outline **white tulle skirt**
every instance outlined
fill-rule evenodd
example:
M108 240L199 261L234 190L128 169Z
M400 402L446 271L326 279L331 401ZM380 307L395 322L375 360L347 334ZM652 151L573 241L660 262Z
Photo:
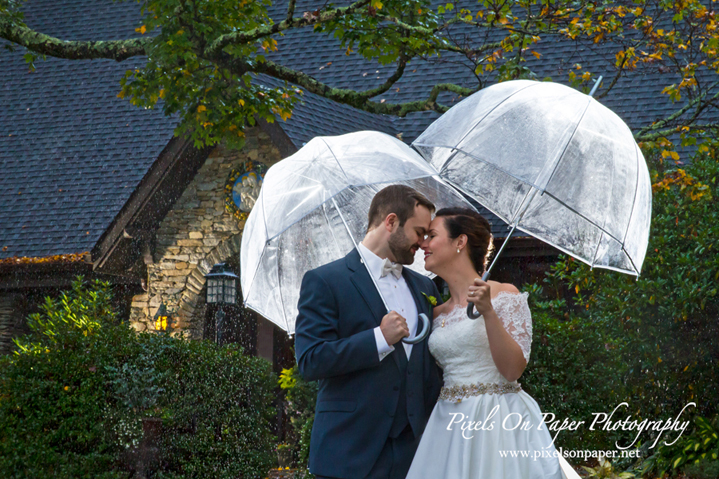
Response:
M406 479L577 479L581 478L556 450L537 403L530 395L523 391L517 393L497 394L485 394L465 398L458 403L440 399L433 410Z

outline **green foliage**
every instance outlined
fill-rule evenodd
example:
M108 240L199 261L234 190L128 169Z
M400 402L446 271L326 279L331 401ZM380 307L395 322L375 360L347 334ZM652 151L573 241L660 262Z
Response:
M609 412L625 400L629 406L618 410L621 417L631 415L633 420L654 420L674 418L690 403L680 419L686 421L691 413L710 417L718 412L716 398L719 394L719 302L716 298L719 275L719 257L715 250L715 238L719 237L719 209L716 179L719 174L716 141L704 138L692 164L684 169L652 170L654 185L652 228L647 255L639 278L590 267L565 256L550 271L543 285L544 294L531 306L535 325L533 356L524 381L544 411L578 420L592 420L591 412ZM615 449L615 442L627 447L637 434L630 432L580 431L575 438L565 431L557 440L564 445L586 449ZM658 452L652 447L657 431L645 431L637 444L648 455ZM678 433L665 433L657 444L673 441Z
M9 20L13 20L17 22L22 23L24 15L21 9L24 0L0 0L0 15L8 19Z
M342 16L331 21L318 24L315 28L316 33L329 33L339 40L340 47L349 51L355 51L367 60L375 60L384 65L395 62L403 56L421 54L434 55L445 45L449 43L446 38L433 34L442 22L442 16L436 12L428 0L384 0L380 1L372 1L369 8L359 10L357 14ZM409 35L407 29L398 28L396 23L388 22L387 18L398 19L415 30Z
M197 147L213 145L223 140L230 148L242 147L244 128L262 120L288 119L304 90L372 113L404 116L412 112L432 110L441 113L450 108L438 94L449 91L463 97L494 82L532 77L547 64L541 53L551 51L557 41L573 45L577 63L556 69L571 85L587 92L600 72L608 77L598 97L608 94L619 78L645 74L647 69L667 74L662 94L673 101L689 98L694 115L683 115L681 103L668 118L645 125L636 137L650 142L682 130L684 144L692 144L695 134L717 126L712 116L715 84L696 80L699 75L715 73L719 64L719 21L706 1L698 0L648 2L642 1L509 0L438 4L429 0L358 0L353 2L302 4L295 12L296 2L280 2L283 8L273 8L275 19L270 17L271 0L141 0L142 24L136 29L141 38L114 40L100 37L88 42L73 42L32 31L23 23L20 0L0 0L0 37L9 40L8 50L18 45L28 48L25 57L31 68L41 55L78 59L110 58L119 61L134 57L147 63L125 73L118 96L144 108L155 108L161 99L164 113L182 118L174 134L189 134ZM393 64L393 73L377 75L362 91L324 83L315 63L305 71L297 70L294 54L278 55L274 53L285 46L283 37L303 28L323 37L317 58L337 58L337 53L360 56L346 65L359 65L356 59L383 66ZM385 92L400 91L399 82L407 71L417 72L412 62L462 62L477 77L458 80L459 84L437 83L418 96L404 97L400 103L385 102ZM266 75L263 86L257 84L258 75ZM319 70L332 66L331 61L319 66Z
M633 473L625 472L619 473L615 471L611 463L603 457L599 459L599 465L597 468L593 468L582 466L584 470L588 472L587 479L630 479L635 477Z
M715 479L719 478L719 461L700 461L699 463L687 465L684 469L685 474L693 479Z
M555 444L566 449L583 450L587 449L606 450L613 449L616 438L611 432L599 430L589 431L588 426L593 418L592 413L606 411L609 406L618 404L624 400L617 385L621 383L622 366L616 352L616 339L611 331L611 321L584 321L582 317L570 311L566 301L561 298L541 300L545 294L543 288L536 285L528 285L522 289L530 293L529 299L533 322L533 346L530 361L520 381L522 385L538 403L545 414L552 414L547 421L581 420L588 421L574 432L566 431L557 434ZM550 431L553 437L556 433Z
M20 347L17 354L0 359L0 478L126 478L134 474L127 458L143 440L142 419L153 416L162 418L163 431L158 441L159 463L153 477L178 478L201 477L264 477L274 463L270 425L276 415L272 405L275 380L268 363L262 359L244 356L240 348L229 346L220 348L210 342L185 340L165 334L135 333L127 323L119 322L111 310L108 284L95 282L88 286L78 279L70 291L61 295L59 299L46 301L42 311L29 322L33 334L17 342Z
M162 108L166 115L180 114L182 121L174 135L186 134L194 140L196 146L213 145L222 137L230 148L241 148L244 140L243 127L256 125L257 117L274 123L276 117L288 118L301 90L289 86L270 88L257 84L250 73L241 73L254 62L263 62L265 53L276 49L276 40L263 37L247 44L229 45L215 55L238 58L247 66L240 68L220 64L211 55L201 55L200 51L223 35L250 30L272 23L267 12L268 0L254 1L220 0L191 2L187 3L174 0L152 0L143 4L144 25L137 30L144 35L153 36L147 62L141 69L129 70L121 81L122 88L118 96L129 98L132 104L152 109L163 98Z
M294 444L299 466L306 469L309 457L309 448L318 388L317 381L310 382L303 380L296 364L292 368L283 370L280 376L279 385L285 392L285 410L290 419L292 428L289 434L288 441Z
M688 475L693 478L700 479L707 477L714 479L718 476L719 458L719 413L712 421L700 416L696 416L693 421L694 427L688 434L684 435L671 445L661 444L655 453L644 462L642 469L643 474L655 473L661 477L666 473L675 473L679 470L683 470Z

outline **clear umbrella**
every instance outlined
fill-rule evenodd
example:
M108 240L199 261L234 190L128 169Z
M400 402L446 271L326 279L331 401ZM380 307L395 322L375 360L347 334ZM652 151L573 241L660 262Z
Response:
M463 100L428 127L411 145L440 172L442 178L496 214L512 228L525 232L594 267L605 268L638 276L646 253L651 215L651 184L645 160L628 127L617 115L589 96L557 83L516 80L493 85Z
M367 215L372 198L381 189L391 184L404 184L418 190L438 207L457 206L471 207L461 195L438 178L437 172L408 146L394 137L378 132L365 131L332 137L316 137L296 153L274 165L267 171L257 201L248 218L243 233L241 248L241 283L245 304L285 330L290 334L294 333L301 281L305 272L345 256L364 236L367 226ZM412 269L429 276L424 267L422 252L418 249ZM428 331L429 322L425 315L422 333L403 341L414 343L422 340Z

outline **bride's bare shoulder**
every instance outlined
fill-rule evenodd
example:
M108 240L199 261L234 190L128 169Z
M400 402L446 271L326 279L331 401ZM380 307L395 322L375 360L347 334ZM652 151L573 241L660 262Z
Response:
M502 292L506 292L518 294L519 290L511 283L501 283L494 281L488 281L490 286L491 294L494 298L498 293Z

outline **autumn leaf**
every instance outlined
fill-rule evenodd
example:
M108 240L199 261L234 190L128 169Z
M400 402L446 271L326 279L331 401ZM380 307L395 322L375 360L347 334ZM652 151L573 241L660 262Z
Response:
M143 25L140 27L135 29L135 31L140 33L144 35L146 31L146 27L147 26Z

